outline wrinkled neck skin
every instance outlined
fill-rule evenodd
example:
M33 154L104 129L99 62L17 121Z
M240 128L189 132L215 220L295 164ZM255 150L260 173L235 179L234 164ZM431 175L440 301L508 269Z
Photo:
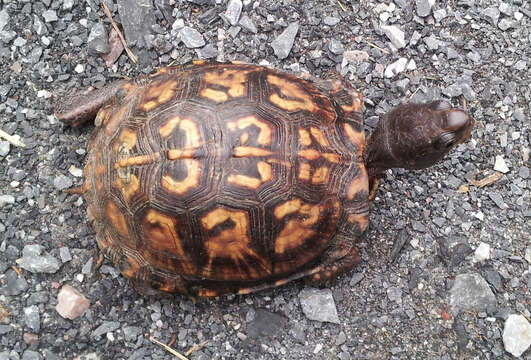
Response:
M369 177L379 176L381 173L390 168L399 166L398 160L394 157L392 149L390 149L388 133L388 126L386 116L385 116L378 122L377 126L369 138L364 153L364 159Z

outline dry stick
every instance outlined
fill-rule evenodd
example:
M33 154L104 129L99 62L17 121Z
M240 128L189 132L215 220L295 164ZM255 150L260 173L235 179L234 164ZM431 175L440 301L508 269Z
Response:
M347 10L342 3L338 0L337 1L338 4L345 13Z
M167 350L169 352L177 357L178 359L183 360L190 360L172 348L161 342L152 337L150 337L150 340L155 343L161 346Z
M206 340L199 344L195 344L185 353L187 357L188 356L190 355L194 352L202 349L208 344L208 340Z
M26 147L26 146L23 142L12 136L0 129L0 138L2 138L6 140L13 145L19 147Z
M125 40L123 35L119 29L117 25L113 19L110 11L106 4L103 1L102 6L105 14L109 19L110 20L113 27L117 33L129 58L135 63L137 63L138 62L137 58L133 53L128 47Z
M367 44L373 47L378 49L384 53L386 54L390 54L390 52L385 49L384 49L380 47L375 44L368 41L367 40Z

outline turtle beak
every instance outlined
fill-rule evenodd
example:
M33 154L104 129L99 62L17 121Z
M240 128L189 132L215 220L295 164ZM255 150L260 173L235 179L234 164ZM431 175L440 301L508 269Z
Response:
M445 124L443 133L448 134L452 134L453 139L452 144L452 148L453 147L467 140L470 136L472 130L475 124L475 121L465 110L453 109L446 110L445 119Z

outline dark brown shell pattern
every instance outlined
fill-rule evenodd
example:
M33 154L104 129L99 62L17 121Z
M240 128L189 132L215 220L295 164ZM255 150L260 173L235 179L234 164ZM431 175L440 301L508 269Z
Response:
M96 121L98 127L89 145L88 161L84 171L88 213L97 234L98 245L124 275L141 287L200 296L212 296L265 283L279 284L288 277L318 264L324 250L332 245L337 233L357 240L368 225L368 179L361 155L365 141L361 114L362 98L354 96L350 104L340 106L311 82L277 70L248 64L224 64L195 62L191 65L164 68L152 76L125 84L112 103L99 111Z

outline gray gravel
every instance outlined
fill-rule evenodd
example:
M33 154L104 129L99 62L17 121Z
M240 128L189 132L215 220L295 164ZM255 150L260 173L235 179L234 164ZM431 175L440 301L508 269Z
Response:
M134 64L124 53L109 67L98 54L111 44L104 34L111 34L111 26L100 5L101 1L45 0L3 0L0 15L0 129L25 143L24 149L0 139L0 359L174 359L166 350L150 341L150 336L167 344L174 337L172 347L183 354L195 344L204 344L190 354L189 359L495 359L530 358L529 335L531 272L530 144L531 60L531 4L527 1L360 1L134 0L105 1L140 63ZM142 297L107 261L95 272L97 248L93 229L87 224L86 205L80 196L62 191L79 184L92 124L76 129L65 127L53 117L52 96L78 87L99 87L124 75L134 77L172 62L183 63L199 57L260 63L295 72L307 71L319 77L334 69L365 94L367 132L373 128L379 117L401 102L445 99L460 106L463 100L477 122L471 139L430 170L410 172L396 169L386 172L371 208L371 227L360 242L361 262L358 268L316 290L299 281L247 296L227 296L195 303L184 297ZM90 301L90 307L72 321L56 312L57 296L63 285L71 285ZM471 183L499 172L499 179L482 187Z

